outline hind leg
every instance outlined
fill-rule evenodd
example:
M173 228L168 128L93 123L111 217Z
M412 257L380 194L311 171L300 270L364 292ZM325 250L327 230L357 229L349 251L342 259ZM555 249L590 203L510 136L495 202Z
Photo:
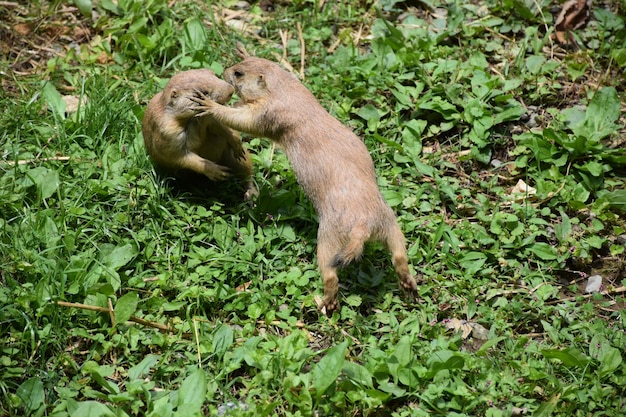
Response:
M178 163L181 168L189 169L205 176L214 181L224 180L231 176L229 168L218 164L212 161L205 159L194 153L188 152Z
M408 264L408 258L406 252L404 236L395 219L391 224L387 239L386 244L391 253L394 267L399 279L399 283L400 287L411 292L415 292L417 289L417 285L414 277L411 275Z
M320 230L318 231L317 254L318 267L324 284L324 292L323 303L320 309L325 309L325 313L329 316L338 308L338 266L335 261L338 254L338 248L333 244L333 240Z

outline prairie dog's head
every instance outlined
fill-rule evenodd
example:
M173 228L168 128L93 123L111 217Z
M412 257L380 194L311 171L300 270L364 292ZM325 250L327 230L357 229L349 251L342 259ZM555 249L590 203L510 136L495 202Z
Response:
M270 95L275 95L279 98L281 93L287 93L293 85L292 83L299 83L295 77L286 71L276 63L265 59L254 57L248 57L239 63L225 70L224 75L224 79L234 86L236 92L242 101L249 103L261 99Z
M196 103L190 99L198 94L198 92L221 104L226 103L232 96L234 89L230 84L219 78L210 70L206 69L198 69L181 72L173 76L165 87L163 94L163 98L167 107L180 114L189 112L190 116L194 114L193 109Z

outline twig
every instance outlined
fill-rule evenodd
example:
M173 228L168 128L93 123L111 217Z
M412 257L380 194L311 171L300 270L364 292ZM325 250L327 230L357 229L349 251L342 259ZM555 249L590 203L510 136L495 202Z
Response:
M304 80L305 76L304 68L305 64L305 44L303 36L303 31L300 22L297 22L297 26L298 34L300 41L301 50L300 53L300 76L301 80Z
M533 0L533 2L538 11L541 16L544 26L546 33L548 33L550 29L548 26L546 19L544 15L541 7L538 3L537 0ZM548 37L550 44L550 59L554 59L554 49L555 49L553 41L551 36Z
M96 311L100 312L109 313L113 310L110 308L106 308L98 306L89 305L78 303L73 303L62 301L52 301L57 305L66 307L83 309L84 310ZM169 332L172 330L169 325L164 325L159 323L153 322L143 319L137 317L131 316L128 320L145 326L154 328L158 329L163 332Z
M288 42L287 33L281 29L280 31L279 29L279 36L280 36L283 48L282 47L283 51L282 59L283 61L287 61L287 46Z
M108 307L109 308L108 310L112 325L112 327L115 327L116 323L114 308L112 302L110 298L107 299Z
M69 156L56 156L58 157L40 158L29 159L14 161L0 161L0 162L11 166L20 165L24 165L38 162L61 161L68 161L72 158ZM76 159L77 163L82 161L80 159Z
M361 342L357 338L353 336L348 333L347 332L347 331L342 328L340 330L342 334L343 335L350 338L356 345L361 345Z
M268 323L262 320L258 320L257 323L258 325L267 324L274 326L279 326L284 323L278 320L274 320ZM301 328L305 328L307 326L302 321L298 321L295 323L295 327Z
M355 38L353 40L353 45L357 48L361 40L363 33L363 24L360 24L359 29L357 33Z
M194 317L193 321L195 340L196 338L196 344L198 359L198 364L199 368L202 368L202 362L200 350L199 338L199 334L196 317L195 319Z
M593 297L598 294L604 296L623 293L626 292L626 286L620 287L600 292L581 295L585 299ZM556 304L560 302L567 301L574 301L581 296L574 296L556 300L552 301L546 304Z

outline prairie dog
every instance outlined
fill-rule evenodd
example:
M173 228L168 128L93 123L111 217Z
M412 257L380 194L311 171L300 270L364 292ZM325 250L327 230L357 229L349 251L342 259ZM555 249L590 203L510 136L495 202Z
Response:
M162 91L155 95L148 104L142 122L142 132L147 152L156 164L174 175L183 170L190 170L203 175L214 181L224 180L233 175L246 181L244 198L247 200L257 193L251 179L252 166L248 152L242 145L238 134L217 121L210 115L198 116L199 111L195 109L196 103L191 99L199 91L219 103L226 103L231 97L234 91L232 86L219 78L209 69L198 69L181 72L173 76Z
M233 129L271 139L281 146L290 162L299 183L312 201L319 218L317 249L318 266L324 283L324 297L321 309L329 314L338 307L338 269L361 256L364 243L371 240L383 241L390 251L401 288L413 292L417 290L416 280L410 273L403 234L397 223L394 213L381 194L377 184L372 158L362 140L325 110L305 86L274 62L240 53L243 61L227 69L223 78L233 85L242 102L238 107L232 108L221 105L209 97L196 99L200 110Z

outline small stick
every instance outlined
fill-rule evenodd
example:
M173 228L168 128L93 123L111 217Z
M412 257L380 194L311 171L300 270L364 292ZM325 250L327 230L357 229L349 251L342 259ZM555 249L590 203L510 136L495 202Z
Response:
M282 62L283 61L287 61L287 42L288 44L287 34L285 31L281 30L279 30L279 36L280 36L283 48Z
M626 292L626 286L622 286L611 290L606 290L601 292L593 293L582 295L582 298L586 299L594 296L597 294L604 296L622 293ZM572 301L576 300L579 296L574 296L548 302L547 304L554 304L565 301Z
M300 22L297 22L297 29L301 47L300 60L300 76L301 80L304 80L305 76L304 70L305 64L305 44L303 36L303 31Z
M199 337L197 322L196 318L194 318L193 321L195 340L196 338L196 344L198 359L198 364L199 368L202 368L202 362L200 350Z
M114 308L112 302L110 298L107 299L109 309L108 310L112 325L112 327L115 327L116 323Z
M20 165L24 165L33 163L38 162L61 161L69 161L71 157L69 156L57 156L59 157L40 158L28 159L24 160L12 161L0 161L3 163L11 166ZM79 161L81 160L76 160Z
M111 312L111 309L98 306L89 305L78 303L73 303L62 301L53 301L56 305L67 307L107 313ZM163 332L169 332L172 330L169 326L139 318L137 317L131 316L129 321L144 325L150 327L158 329Z

